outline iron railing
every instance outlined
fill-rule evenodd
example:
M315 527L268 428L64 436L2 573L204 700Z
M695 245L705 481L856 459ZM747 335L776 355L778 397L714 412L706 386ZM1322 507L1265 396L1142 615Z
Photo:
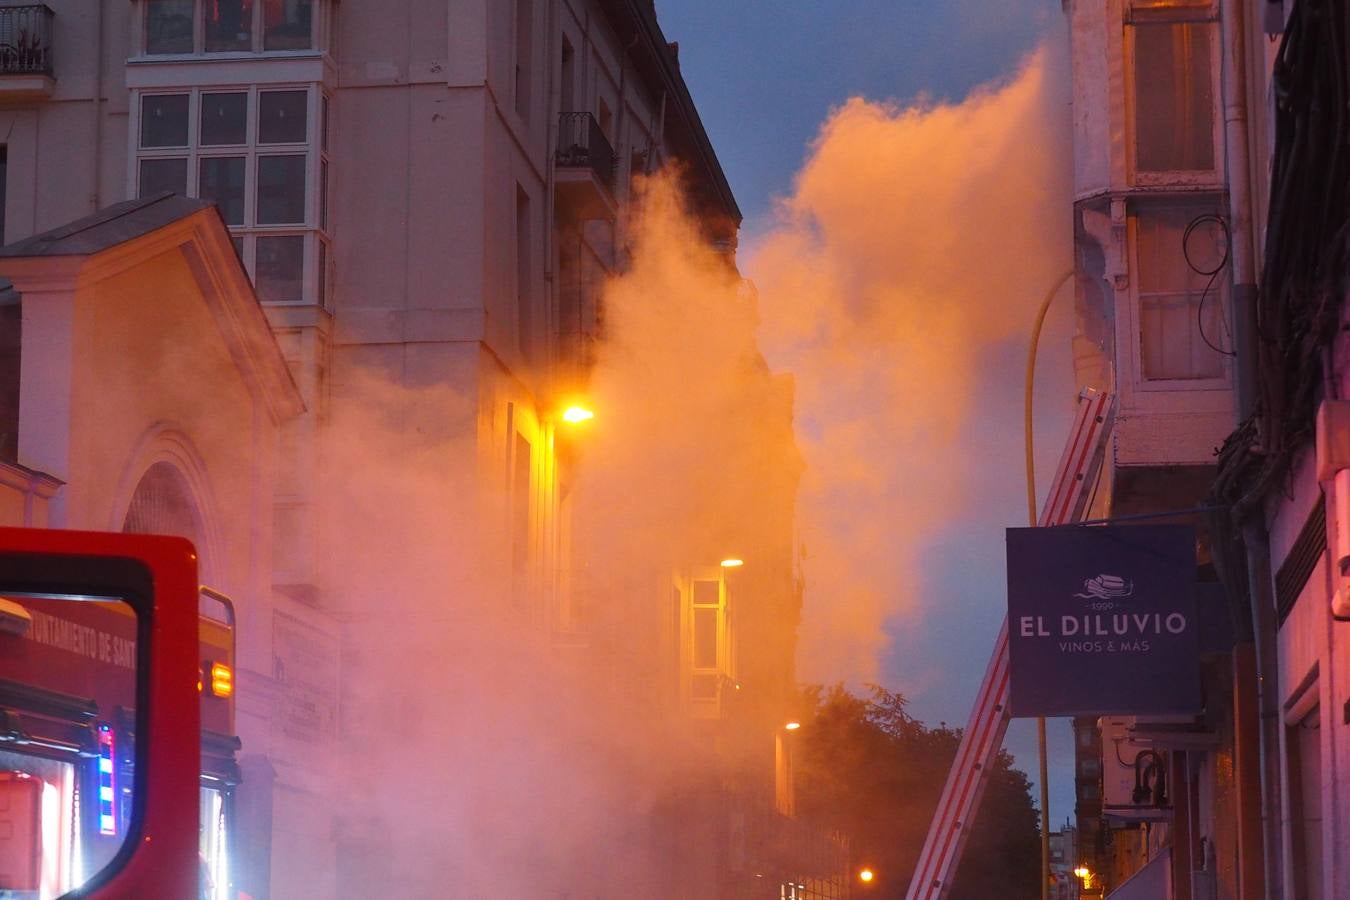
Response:
M54 12L44 4L16 6L0 6L0 75L19 74L40 74L51 75L53 71L53 51L52 40Z
M559 127L556 160L559 167L590 168L596 176L608 189L613 190L616 158L613 149L593 115L588 112L561 112L559 118Z

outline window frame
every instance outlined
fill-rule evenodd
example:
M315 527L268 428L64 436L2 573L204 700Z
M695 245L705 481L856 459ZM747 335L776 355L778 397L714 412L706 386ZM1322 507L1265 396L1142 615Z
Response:
M253 0L252 18L250 24L250 48L246 50L206 51L205 46L206 23L205 14L205 0L193 0L193 49L189 52L165 53L153 53L149 50L147 33L149 0L137 0L133 17L133 59L140 61L165 61L202 58L219 59L266 57L309 56L329 53L331 30L329 17L332 5L328 0L312 0L310 31L310 48L265 50L264 0Z
M1172 0L1173 5L1163 5L1169 0L1134 0L1126 6L1122 29L1125 67L1123 88L1125 95L1125 158L1129 184L1140 187L1188 185L1195 186L1219 186L1225 174L1222 118L1222 48L1218 31L1218 10L1214 0ZM1139 170L1137 161L1138 151L1136 77L1136 25L1181 25L1199 25L1210 44L1209 74L1212 102L1209 131L1214 166L1204 170Z
M186 159L187 171L184 196L201 197L201 160L211 158L243 158L245 171L243 224L227 226L233 239L241 241L240 259L257 289L257 238L273 236L299 236L304 239L300 297L292 300L262 300L271 305L318 305L331 310L333 260L331 234L320 217L326 210L331 217L330 197L320 198L321 170L329 167L329 153L323 146L323 106L332 115L331 98L320 82L234 83L218 83L134 89L130 103L128 185L128 198L140 197L140 162L149 159ZM258 222L258 170L260 157L304 155L304 214L301 222L263 224ZM306 94L306 136L304 142L259 144L261 94L300 90ZM188 95L187 146L141 147L141 117L146 96ZM201 114L203 94L245 93L245 144L203 146L201 142ZM326 270L320 279L319 267L321 256ZM320 285L327 296L320 296ZM331 191L331 168L328 173Z
M1165 391L1175 392L1230 391L1234 386L1234 369L1230 356L1221 355L1221 374L1215 377L1195 378L1147 378L1144 372L1142 283L1139 253L1139 219L1150 212L1184 209L1194 216L1220 209L1219 198L1209 194L1197 194L1193 196L1173 196L1142 202L1130 202L1127 206L1127 249L1129 268L1129 301L1126 305L1130 349L1131 383L1135 391L1143 393ZM1219 321L1231 323L1231 268L1226 264L1214 281L1214 301L1220 304ZM1229 334L1226 329L1219 338L1227 339ZM1218 340L1217 345L1223 348L1223 340Z

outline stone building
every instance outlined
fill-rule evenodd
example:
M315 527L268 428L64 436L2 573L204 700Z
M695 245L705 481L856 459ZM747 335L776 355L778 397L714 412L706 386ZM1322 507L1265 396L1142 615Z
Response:
M255 481L215 487L222 511L203 515L212 557L248 553L248 577L233 580L239 608L238 730L244 749L238 886L254 898L425 893L438 844L474 856L429 809L411 825L398 820L432 788L474 779L433 764L439 782L387 778L389 770L465 739L486 712L455 687L485 677L481 647L529 655L516 676L592 685L594 671L617 675L624 701L646 709L641 731L689 729L700 757L699 802L670 819L686 833L637 841L669 845L668 869L635 860L616 878L639 895L695 858L707 861L698 890L745 891L741 882L795 868L774 830L791 810L789 719L799 584L793 528L794 452L764 460L784 472L747 496L773 526L720 538L748 560L743 572L720 566L722 547L656 554L596 585L573 489L584 446L559 414L586 392L604 322L603 284L627 266L638 181L666 167L678 167L693 220L732 283L739 211L650 0L498 0L379 3L326 0L58 0L0 7L0 235L11 246L129 199L160 210L168 193L214 204L237 257L230 277L248 276L266 318L289 374L268 369L285 409L251 431ZM56 438L31 428L20 413L5 478L29 498L25 523L112 528L80 512L78 495L109 475L105 467L71 473ZM774 446L790 446L791 386L759 363L748 408ZM530 876L603 892L612 874L553 858ZM638 623L627 648L596 632L593 611L620 596ZM434 684L430 697L390 699L389 684ZM19 405L49 373L22 373ZM742 680L756 699L733 702ZM184 356L204 350L184 335Z

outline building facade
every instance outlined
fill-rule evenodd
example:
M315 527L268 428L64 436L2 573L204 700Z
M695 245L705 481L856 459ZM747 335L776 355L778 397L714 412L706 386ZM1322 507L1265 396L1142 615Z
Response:
M827 876L801 866L779 829L791 811L789 719L800 586L792 521L797 469L791 445L791 385L757 362L747 407L769 446L790 448L764 464L785 473L742 498L773 526L723 530L704 547L675 546L606 572L575 485L587 448L559 412L585 393L604 332L604 285L627 267L644 176L678 168L690 218L732 285L739 211L649 0L527 0L373 3L327 0L57 1L0 6L0 174L3 242L10 245L127 200L176 195L213 203L285 361L295 408L276 420L275 449L258 446L250 509L221 514L212 555L249 552L250 577L239 585L238 731L243 743L241 885L251 897L433 895L448 877L483 896L511 889L481 880L472 840L456 838L431 810L407 824L402 813L436 791L469 805L490 802L458 790L474 776L456 761L420 783L386 777L404 749L424 760L446 747L481 752L468 738L497 697L484 685L495 661L513 654L522 698L536 682L554 684L556 704L631 709L645 734L684 733L698 762L694 792L633 790L628 823L658 822L621 867L548 858L520 868L561 891L646 894L680 876L698 896L734 895ZM77 493L107 476L105 467L67 475L56 442L20 417L7 454L24 523L103 527L76 509ZM442 699L390 699L388 685L435 683ZM458 849L453 876L426 864L446 844ZM632 628L620 642L606 626L618 608ZM535 817L523 787L508 815ZM575 750L593 736L576 724L564 744ZM748 560L742 570L720 565L729 546ZM48 375L23 371L21 399ZM567 831L547 822L531 841Z
M1337 552L1340 452L1347 430L1339 408L1346 363L1338 329L1344 309L1343 207L1324 208L1345 186L1335 159L1346 141L1336 128L1322 132L1321 103L1346 80L1346 63L1328 41L1347 16L1343 2L1115 0L1107 3L1065 3L1072 42L1077 330L1074 356L1079 383L1117 393L1118 417L1092 517L1155 517L1195 523L1198 533L1196 588L1200 617L1211 623L1202 643L1204 712L1194 717L1076 718L1079 861L1096 875L1107 897L1302 898L1343 896L1350 888L1345 831L1344 734L1328 711L1345 706L1339 672L1346 658ZM1138 790L1139 753L1165 761L1166 792ZM1084 755L1101 760L1086 778Z

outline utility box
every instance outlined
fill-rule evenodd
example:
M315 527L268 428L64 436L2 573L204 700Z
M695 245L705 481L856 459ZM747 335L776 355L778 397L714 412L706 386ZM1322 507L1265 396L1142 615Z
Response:
M1099 720L1102 739L1103 814L1117 821L1130 822L1166 819L1171 815L1171 786L1168 782L1169 751L1135 744L1130 737L1137 724L1137 717L1110 717Z

